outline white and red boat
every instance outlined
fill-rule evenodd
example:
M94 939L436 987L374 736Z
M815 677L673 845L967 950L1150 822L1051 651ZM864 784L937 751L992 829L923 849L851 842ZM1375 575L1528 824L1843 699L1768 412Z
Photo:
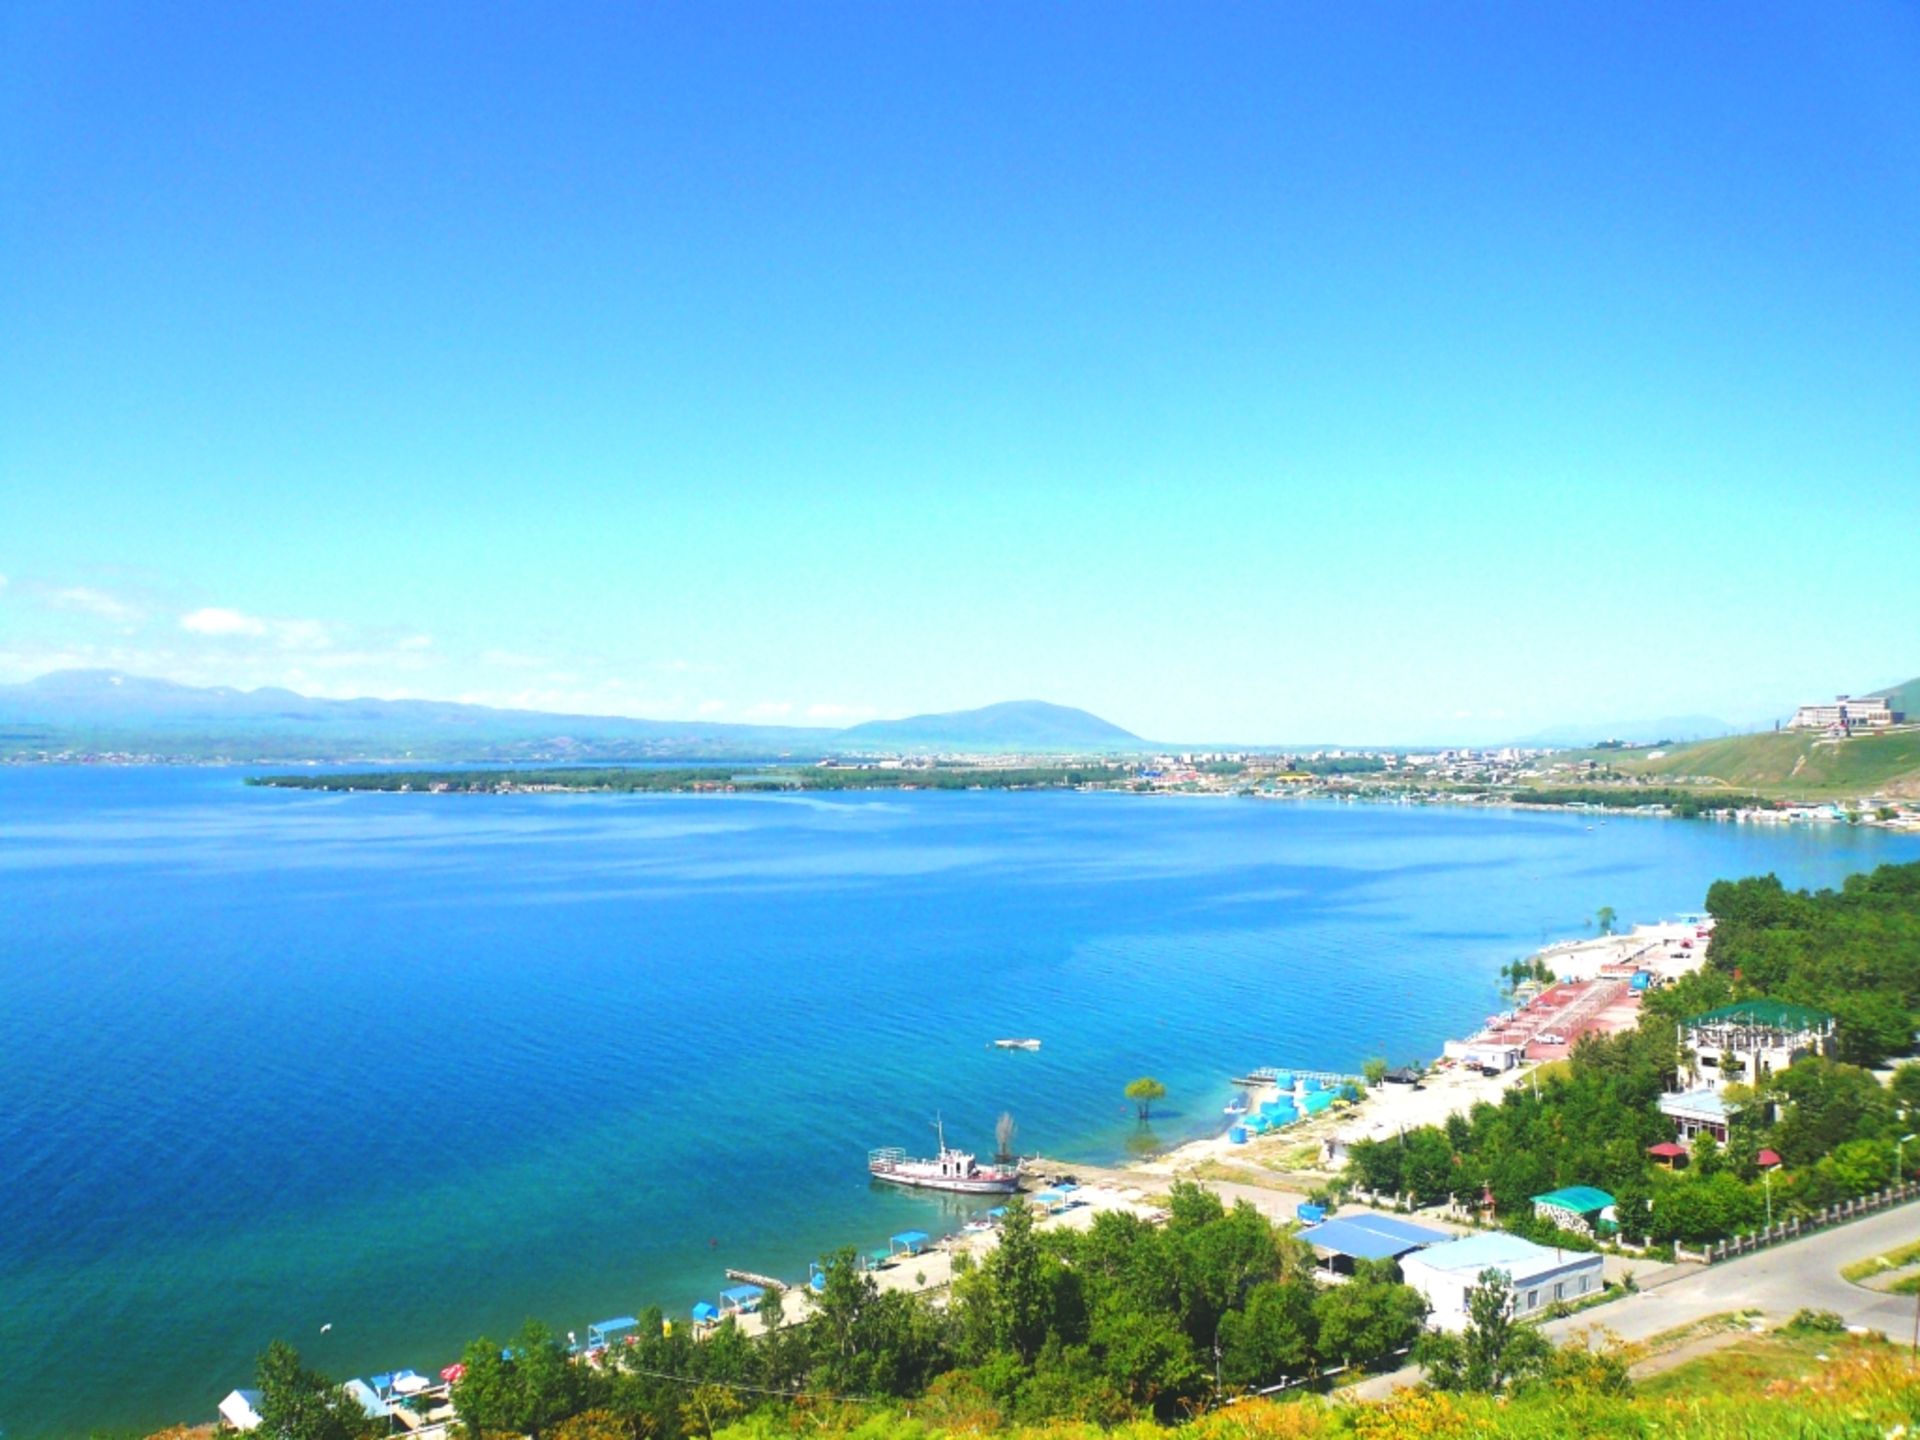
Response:
M973 1194L1012 1194L1018 1191L1020 1172L1017 1164L1009 1166L981 1165L973 1154L947 1147L942 1122L936 1121L935 1126L939 1139L939 1154L934 1159L911 1159L898 1146L876 1149L869 1151L869 1173L873 1178L904 1186Z

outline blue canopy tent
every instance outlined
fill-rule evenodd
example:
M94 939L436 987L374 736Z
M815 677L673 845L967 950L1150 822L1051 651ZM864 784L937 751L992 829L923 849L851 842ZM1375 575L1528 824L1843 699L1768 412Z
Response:
M764 1287L752 1284L740 1284L721 1291L719 1296L720 1308L724 1314L737 1315L752 1313L758 1309L765 1292Z
M1067 1196L1057 1187L1038 1192L1032 1197L1033 1203L1049 1213L1056 1213L1067 1208L1069 1202Z
M986 1212L989 1219L997 1221L1004 1220L1008 1212L1006 1206L996 1206L991 1208Z
M908 1256L919 1255L926 1247L930 1238L926 1231L910 1230L898 1233L890 1237L888 1254L890 1258L896 1254Z
M588 1345L589 1350L603 1349L619 1341L631 1338L638 1329L638 1320L632 1316L623 1316L604 1320L590 1324L587 1329Z
M824 1290L826 1281L826 1268L818 1261L809 1261L808 1274L808 1288L817 1293Z
M716 1323L720 1318L720 1313L717 1307L708 1302L703 1301L695 1304L691 1311L694 1322L700 1325Z
M894 1253L890 1248L882 1247L865 1252L863 1259L863 1268L867 1270L876 1270L884 1268L889 1265L894 1258Z

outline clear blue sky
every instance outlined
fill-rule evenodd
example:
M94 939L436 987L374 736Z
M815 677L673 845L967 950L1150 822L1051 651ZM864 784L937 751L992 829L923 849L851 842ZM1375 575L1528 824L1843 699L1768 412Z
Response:
M927 5L15 4L0 14L0 680L96 664L193 681L803 723L1038 697L1082 705L1153 737L1258 740L1520 735L1554 722L1684 713L1758 718L1793 700L1920 674L1920 12L1911 6Z

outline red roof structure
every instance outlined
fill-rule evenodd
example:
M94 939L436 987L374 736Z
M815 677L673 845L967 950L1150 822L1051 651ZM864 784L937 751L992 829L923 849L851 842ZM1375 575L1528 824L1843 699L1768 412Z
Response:
M1684 1147L1674 1142L1663 1142L1648 1147L1648 1154L1659 1158L1672 1159L1681 1157L1687 1153Z
M1779 1167L1783 1162L1778 1153L1771 1149L1763 1149L1758 1152L1756 1159L1760 1167L1769 1169Z

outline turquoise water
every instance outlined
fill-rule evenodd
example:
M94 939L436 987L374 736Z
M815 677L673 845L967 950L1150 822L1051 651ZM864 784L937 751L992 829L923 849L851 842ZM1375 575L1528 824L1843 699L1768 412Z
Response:
M466 1339L539 1315L564 1330L657 1302L676 1309L717 1291L727 1264L797 1277L826 1248L956 1222L938 1200L876 1190L863 1175L869 1145L925 1146L937 1110L955 1140L990 1149L995 1116L1013 1110L1024 1147L1096 1161L1121 1156L1135 1127L1120 1087L1145 1072L1170 1086L1154 1130L1166 1143L1217 1130L1230 1074L1260 1063L1350 1070L1367 1055L1429 1056L1493 1007L1495 967L1546 940L1577 933L1601 904L1640 919L1695 908L1712 878L1773 869L1793 883L1822 883L1920 848L1874 832L1757 830L1695 823L1431 809L998 793L745 797L330 796L243 788L232 771L0 769L0 1432L18 1439L206 1418L269 1338L283 1335L336 1376L446 1363ZM988 1050L1002 1034L1042 1036L1039 1054Z

